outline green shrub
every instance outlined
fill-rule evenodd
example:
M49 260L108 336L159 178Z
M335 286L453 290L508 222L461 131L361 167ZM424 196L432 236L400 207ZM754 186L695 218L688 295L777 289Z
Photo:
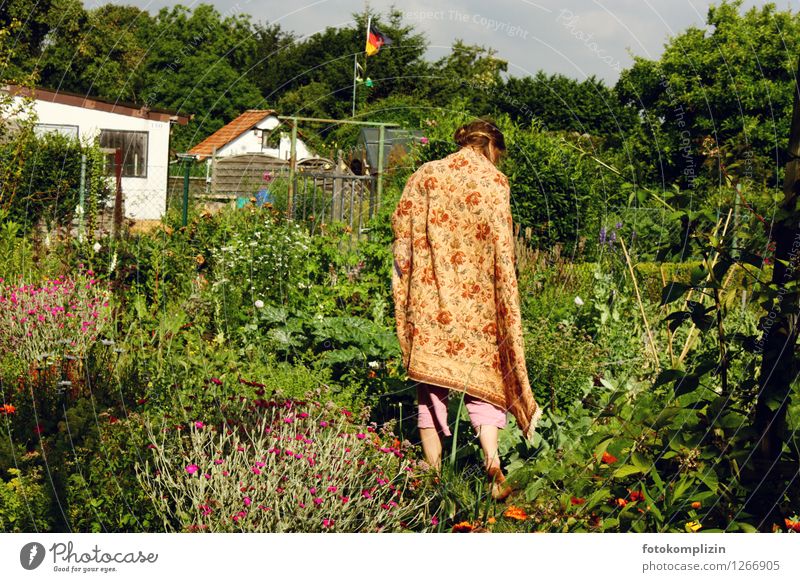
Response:
M8 481L0 478L0 531L7 533L38 532L50 530L52 521L49 516L50 497L40 468L36 467L24 472L14 467L5 470L9 477Z

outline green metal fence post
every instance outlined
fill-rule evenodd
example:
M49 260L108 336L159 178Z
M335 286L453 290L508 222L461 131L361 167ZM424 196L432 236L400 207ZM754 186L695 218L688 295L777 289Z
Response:
M188 210L189 188L189 182L191 167L191 160L185 157L184 162L185 168L183 189L182 212L182 226L187 226L188 222Z
M385 128L385 124L381 124L379 127L378 161L378 167L376 203L376 214L382 199L383 182L384 152Z

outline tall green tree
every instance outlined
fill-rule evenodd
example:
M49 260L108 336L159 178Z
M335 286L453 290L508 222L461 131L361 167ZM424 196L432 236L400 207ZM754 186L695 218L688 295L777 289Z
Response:
M720 4L709 8L705 28L691 27L669 40L660 59L652 60L636 57L632 67L622 72L616 88L623 103L641 115L647 132L646 154L637 157L645 162L639 169L647 179L667 184L677 182L683 187L699 187L720 182L719 166L712 164L704 166L708 141L744 162L743 175L758 184L779 185L791 110L794 63L800 44L800 15L789 10L779 11L773 2L742 12L742 0L723 0Z

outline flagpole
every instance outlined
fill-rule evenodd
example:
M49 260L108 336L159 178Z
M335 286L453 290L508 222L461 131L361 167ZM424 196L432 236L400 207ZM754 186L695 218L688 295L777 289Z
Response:
M370 31L371 25L371 14L368 14L368 20L366 30L366 35L367 43L369 40ZM368 55L365 51L365 63L362 71L365 81L367 77L366 70L368 62Z
M354 64L353 81L352 104L352 117L355 117L356 105L356 95L357 73L357 51L354 55Z

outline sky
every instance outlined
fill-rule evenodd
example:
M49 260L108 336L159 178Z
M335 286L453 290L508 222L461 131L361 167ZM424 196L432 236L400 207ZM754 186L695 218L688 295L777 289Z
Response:
M719 3L715 0L394 0L369 0L370 9L386 15L392 3L404 13L404 20L427 37L430 46L425 57L431 61L446 56L455 39L495 49L498 57L508 62L508 75L522 77L542 70L548 74L559 73L581 80L593 75L612 86L619 77L620 71L631 66L634 55L657 59L669 37L678 34L690 26L704 27L709 5ZM309 36L330 26L337 27L352 24L352 14L364 11L366 0L201 0L214 5L224 16L248 12L257 22L276 23L300 37ZM172 2L161 0L117 0L116 4L131 4L154 13L164 6L198 4L195 0ZM800 10L800 0L775 0L778 9ZM743 7L764 6L767 0L744 0ZM107 0L86 0L85 5L89 9Z

